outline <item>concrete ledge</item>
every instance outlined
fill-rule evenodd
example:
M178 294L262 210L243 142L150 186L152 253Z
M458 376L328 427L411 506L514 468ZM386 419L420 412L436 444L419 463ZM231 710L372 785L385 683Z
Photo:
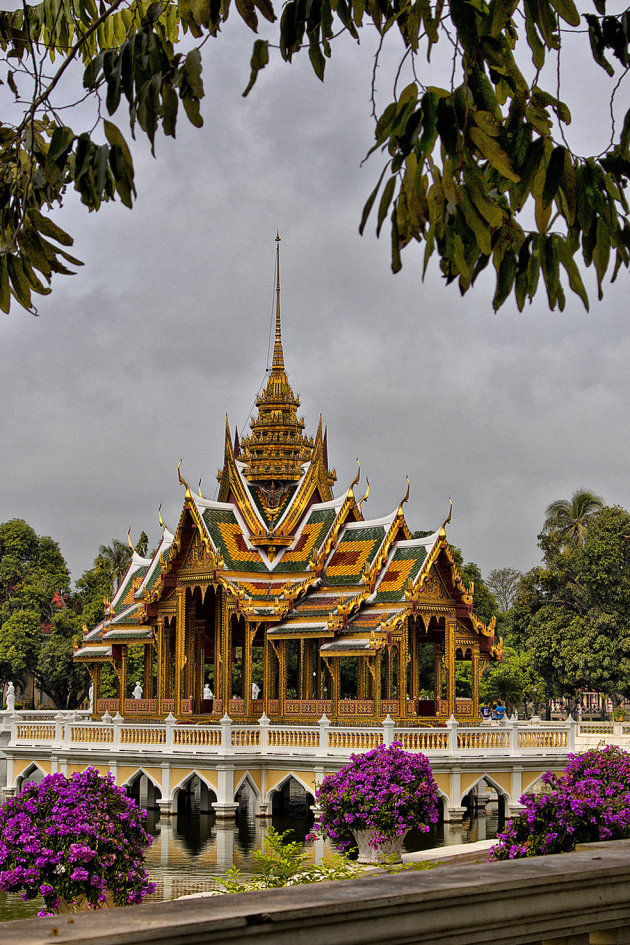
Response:
M420 872L410 872L260 892L140 906L79 915L3 923L2 945L42 945L53 942L63 945L224 945L231 943L270 945L382 945L516 945L561 939L615 945L630 943L630 840L595 845L570 854Z
M487 863L488 851L498 842L494 839L468 843L456 844L410 853L403 853L402 857L403 863L428 862L438 865L472 863Z

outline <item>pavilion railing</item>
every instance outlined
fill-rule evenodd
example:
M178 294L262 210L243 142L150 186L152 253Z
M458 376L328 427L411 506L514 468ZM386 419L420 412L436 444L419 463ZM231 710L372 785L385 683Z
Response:
M369 726L332 725L325 714L313 725L274 724L265 715L256 723L240 723L225 715L218 724L196 725L178 721L171 715L163 722L134 722L106 713L101 720L84 719L75 713L51 712L46 719L23 718L18 711L8 719L10 735L7 747L40 746L66 750L104 747L113 752L135 751L194 752L225 755L253 754L264 755L301 753L345 757L354 752L363 752L383 744L400 743L405 750L446 757L530 755L539 754L564 754L575 749L578 724L572 719L551 725L509 720L505 722L479 725L460 725L454 717L441 727L415 728L397 724L389 716L380 724Z

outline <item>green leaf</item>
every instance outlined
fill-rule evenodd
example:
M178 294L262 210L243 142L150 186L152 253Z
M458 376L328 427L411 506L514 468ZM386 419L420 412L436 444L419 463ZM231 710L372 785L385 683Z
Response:
M552 5L560 17L571 26L578 26L580 22L580 15L572 0L551 0Z
M309 46L309 59L318 78L322 81L324 80L325 64L325 60L318 42L316 39L311 39Z
M488 224L472 203L465 188L460 191L461 197L461 208L468 226L473 233L477 241L479 248L484 255L490 255L491 251L491 234Z
M104 119L104 129L105 135L110 145L120 147L125 162L129 167L133 168L133 163L130 151L125 139L117 126L107 119Z
M575 260L565 240L560 237L556 237L556 244L557 254L560 262L566 271L572 291L580 297L587 311L589 311L589 300Z
M7 256L3 253L0 257L0 308L3 312L8 313L10 309L10 290L7 266Z
M623 155L628 155L630 138L630 108L626 113L620 138L620 149Z
M365 203L359 228L360 235L362 236L370 213L383 179L388 169L388 164L383 169L377 184L373 190Z
M74 241L72 237L47 217L43 216L40 212L31 208L28 212L28 217L37 231L65 246L72 246Z
M252 55L250 63L251 67L251 72L249 81L247 86L242 95L246 97L251 90L258 76L258 72L268 64L269 60L268 41L266 40L258 39L254 42Z
M475 145L481 153L497 171L510 181L517 183L520 181L520 177L515 171L508 156L502 149L497 141L489 136L480 127L472 127L470 130L470 136Z
M599 217L597 221L596 241L593 251L593 261L597 272L599 299L603 298L601 284L608 266L610 255L611 243L609 230L603 218Z
M547 168L542 195L543 206L547 206L551 204L561 183L565 167L565 148L562 146L557 146L552 153Z
M542 267L543 275L547 291L550 308L554 310L559 294L559 279L558 256L556 244L553 237L549 237L545 240L542 258Z
M13 254L6 255L8 274L12 291L18 302L26 309L31 309L32 306L30 294L30 286L19 257Z
M380 231L393 196L396 182L396 176L389 177L389 179L384 189L379 206L377 228L376 232L378 237L380 235Z
M176 134L176 126L178 107L178 97L172 85L165 81L162 86L162 122L164 133L175 138Z
M71 128L64 126L55 128L48 148L47 159L53 162L57 162L57 160L68 152L74 140L74 134Z
M396 214L395 208L392 217L392 261L391 266L393 274L399 272L402 268L402 264L400 252L400 242Z
M194 96L198 99L204 98L204 89L201 77L202 66L200 49L194 47L186 56L183 68L184 77Z
M512 289L517 272L517 263L515 254L511 249L507 249L503 256L497 276L496 289L493 301L493 307L494 311L498 311L509 295Z
M253 0L235 0L236 7L241 17L253 32L257 32L258 20Z

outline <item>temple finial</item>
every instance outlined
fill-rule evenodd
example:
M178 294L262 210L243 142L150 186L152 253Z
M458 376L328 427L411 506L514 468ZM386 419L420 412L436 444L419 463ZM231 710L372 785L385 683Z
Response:
M275 339L272 370L284 371L284 363L281 333L280 298L280 272L279 249L280 237L277 231L276 241L277 245L277 257L276 264L277 274L276 297L276 316Z

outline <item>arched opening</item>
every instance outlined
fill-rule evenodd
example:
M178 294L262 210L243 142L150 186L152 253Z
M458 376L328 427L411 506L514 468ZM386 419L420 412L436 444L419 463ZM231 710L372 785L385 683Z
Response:
M255 818L258 798L256 791L248 777L245 777L238 789L235 796L235 802L239 803L236 812L236 823L239 842L244 852L248 852L254 848L256 839L256 822Z
M197 774L192 773L175 792L175 803L176 817L174 834L190 853L196 854L200 853L210 839L213 826L216 820L212 805L218 799L215 793Z
M466 808L464 823L468 820L468 828L477 835L473 839L481 840L491 838L504 827L508 805L506 793L487 776L480 779L462 798L461 806Z
M36 765L32 763L16 780L16 788L19 793L27 783L31 783L37 785L41 784L45 776L44 772Z
M310 792L294 776L290 776L273 791L271 795L272 826L280 832L291 831L290 840L296 840L303 841L310 831L314 819L311 808L314 804L314 795Z
M148 810L158 810L158 801L162 796L160 789L154 783L143 771L138 771L125 786L126 791L129 797L133 799L139 807Z
M192 774L178 789L176 795L176 804L177 814L201 813L206 814L213 813L212 805L217 799L215 792L196 774Z

